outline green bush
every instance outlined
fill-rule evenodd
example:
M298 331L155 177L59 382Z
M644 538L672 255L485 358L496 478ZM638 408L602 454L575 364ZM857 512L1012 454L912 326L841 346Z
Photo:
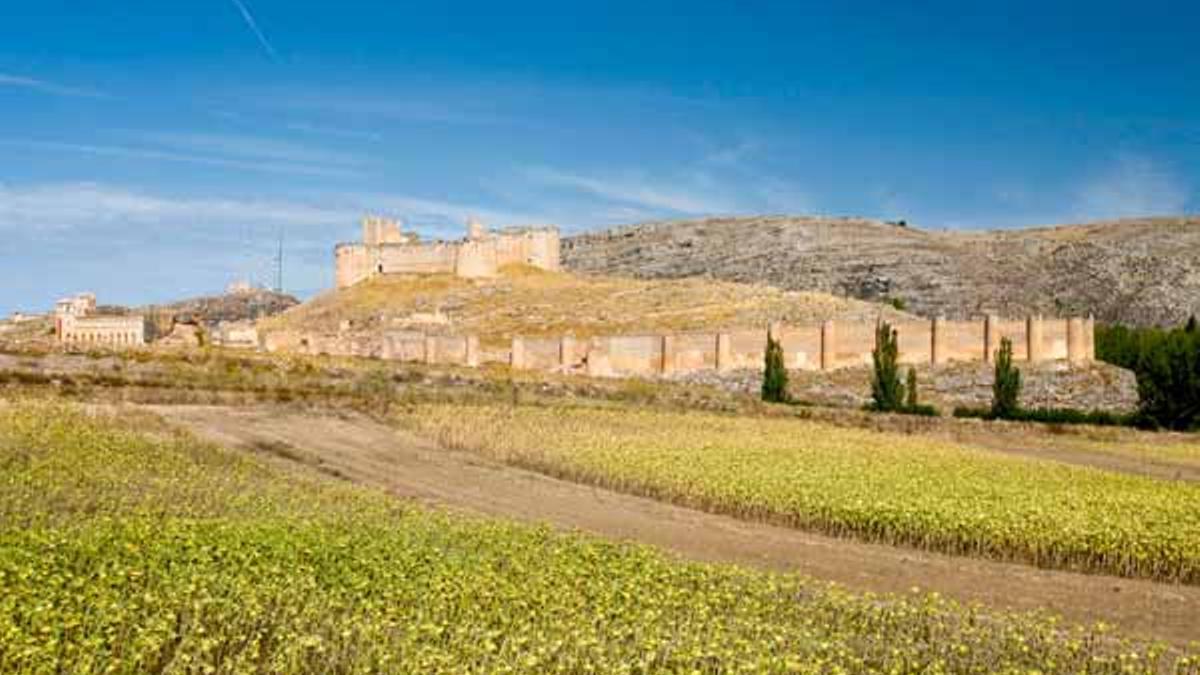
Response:
M919 407L918 394L918 385L917 374L915 368L910 367L907 374L906 387L906 393L907 395L905 407L909 409L915 409Z
M763 401L781 403L788 401L787 382L787 375L782 348L779 341L768 335L767 345L764 358L764 371L761 394Z
M1193 430L1200 426L1200 336L1193 316L1185 326L1173 329L1151 328L1130 328L1122 325L1098 326L1096 330L1096 358L1136 372L1139 399L1138 425L1149 428L1163 428L1182 431Z
M996 352L991 412L994 417L1004 419L1013 419L1019 412L1019 397L1022 384L1020 370L1012 365L1012 341L1008 338L1001 338L1000 349Z
M1142 349L1135 367L1139 398L1139 422L1143 426L1183 431L1194 430L1200 423L1200 333L1185 328L1148 335L1141 343Z
M1144 329L1130 328L1123 325L1097 325L1095 329L1095 350L1097 359L1130 370L1134 370L1143 350L1143 343L1149 337L1163 331L1155 328Z

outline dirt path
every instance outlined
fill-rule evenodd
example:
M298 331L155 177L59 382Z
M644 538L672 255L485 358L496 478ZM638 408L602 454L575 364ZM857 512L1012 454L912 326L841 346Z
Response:
M386 489L393 494L477 513L547 523L616 539L643 542L698 560L731 562L776 570L796 571L858 589L882 592L904 592L916 586L962 600L1015 609L1049 609L1075 621L1115 623L1127 632L1182 643L1200 639L1200 587L1168 585L1138 580L1041 570L1027 566L952 557L887 546L865 544L699 512L646 499L554 479L535 473L516 469L470 453L453 452L360 416L267 408L161 407L151 409L211 440L271 456L278 461L298 462L346 479Z

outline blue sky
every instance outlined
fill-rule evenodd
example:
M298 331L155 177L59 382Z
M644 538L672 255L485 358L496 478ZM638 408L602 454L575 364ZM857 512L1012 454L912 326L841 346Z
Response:
M94 289L104 302L152 302L218 290L237 277L269 282L276 237L284 231L286 288L306 293L331 285L332 244L355 238L363 212L397 215L428 235L454 236L471 213L497 225L555 223L568 232L646 220L716 214L780 213L876 216L933 228L1015 227L1115 217L1200 211L1200 3L919 3L690 2L518 3L305 2L301 0L117 0L110 2L0 0L0 311L47 308L56 296Z

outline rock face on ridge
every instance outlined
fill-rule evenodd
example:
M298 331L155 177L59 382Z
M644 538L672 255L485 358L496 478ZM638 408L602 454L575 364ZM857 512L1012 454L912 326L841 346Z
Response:
M1050 316L1094 313L1098 321L1150 325L1172 325L1200 312L1200 217L1136 219L1042 228L970 232L928 231L885 222L854 218L759 216L650 223L567 237L562 244L563 265L571 271L648 278L700 277L769 284L788 289L822 291L863 299L902 301L907 310L921 315L966 318L990 312L1013 317L1039 312Z

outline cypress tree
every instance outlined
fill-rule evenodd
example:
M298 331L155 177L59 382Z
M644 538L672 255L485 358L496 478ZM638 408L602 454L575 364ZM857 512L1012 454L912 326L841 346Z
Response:
M767 345L764 360L764 372L762 386L762 400L769 402L784 402L788 401L787 384L787 374L784 364L784 358L782 348L779 341L768 335Z
M1010 338L1001 338L1000 348L996 354L994 375L992 408L991 413L993 417L1003 419L1015 416L1019 409L1019 396L1022 385L1020 370L1012 365L1012 343Z
M898 333L886 322L882 322L876 329L875 347L872 352L873 371L871 387L872 391L872 402L869 407L874 410L884 412L898 411L903 407L905 386L900 381L898 366Z
M908 411L916 411L919 405L918 394L918 387L917 374L915 368L910 367L907 374L906 391L907 396L905 406Z

